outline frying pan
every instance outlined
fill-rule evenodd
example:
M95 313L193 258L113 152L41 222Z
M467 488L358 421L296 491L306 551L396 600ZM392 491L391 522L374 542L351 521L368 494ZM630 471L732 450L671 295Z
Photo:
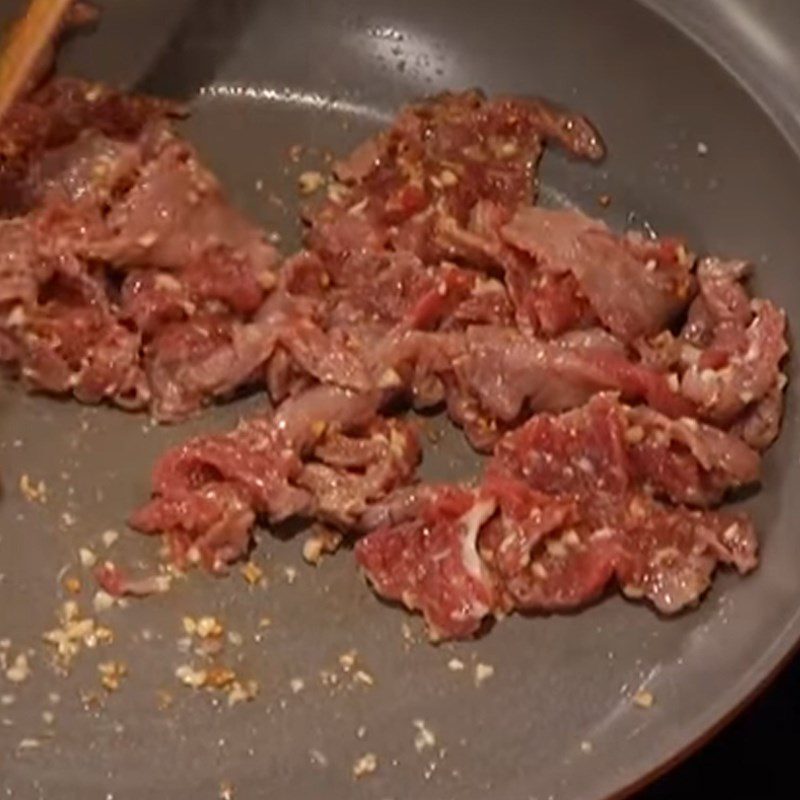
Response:
M237 573L222 581L196 573L163 596L103 613L115 642L79 654L68 677L51 671L39 640L65 595L58 576L78 573L76 551L85 544L104 554L101 532L121 528L121 519L147 492L147 470L162 449L196 431L221 428L264 401L255 396L179 427L153 429L137 416L23 395L17 386L4 386L0 398L0 454L6 489L0 512L0 637L11 639L11 654L30 647L31 677L1 691L14 697L0 707L0 776L5 796L23 798L215 798L231 787L234 798L593 800L623 794L675 761L730 717L779 668L800 636L800 555L796 528L799 476L797 384L790 383L783 436L767 456L763 490L746 502L763 532L763 564L745 581L723 575L698 610L666 621L615 596L576 615L508 619L479 641L433 647L423 643L419 622L377 601L358 578L347 552L310 569L300 560L301 538L262 534L256 557L266 573L267 588L249 588ZM284 207L271 195L292 199L298 170L283 155L295 143L343 151L384 122L404 100L440 90L465 87L546 96L586 112L603 131L611 156L597 169L548 155L542 175L546 202L576 204L620 227L632 222L686 235L697 249L748 257L757 265L756 291L781 302L792 321L800 312L800 283L794 278L800 243L800 114L798 42L800 17L792 2L637 2L633 0L341 1L176 0L108 0L100 30L71 44L63 55L63 69L193 101L187 131L242 205L292 245L298 235L291 201ZM182 615L214 614L243 639L228 649L238 671L259 680L260 696L235 708L179 685L173 671L190 658L180 650ZM451 479L474 473L478 463L458 436L448 432L426 455L425 476ZM98 662L113 658L129 665L121 689L93 703ZM112 549L118 563L153 563L155 543L124 533ZM21 473L47 485L47 503L28 503L16 487ZM343 672L338 657L354 649L372 687ZM351 766L366 753L376 756L376 770L355 781ZM630 697L642 685L655 697L648 710L635 707ZM167 689L175 700L167 710L158 708L157 691ZM476 687L476 665L492 666L493 674ZM600 193L613 197L608 211L596 205ZM416 737L422 724L436 741Z

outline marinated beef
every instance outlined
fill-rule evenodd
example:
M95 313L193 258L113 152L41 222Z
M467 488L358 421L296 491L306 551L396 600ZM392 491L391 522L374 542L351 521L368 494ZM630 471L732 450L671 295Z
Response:
M770 301L750 297L746 263L695 257L679 239L618 232L578 211L537 206L537 165L548 142L578 157L598 161L605 149L586 119L542 102L462 92L407 105L389 127L337 162L323 193L302 211L306 227L302 250L282 259L259 227L236 210L195 150L173 127L179 106L61 77L44 84L19 101L0 126L0 358L34 390L148 411L161 422L179 420L246 387L265 390L272 406L229 432L198 436L162 455L153 472L151 500L132 515L130 524L145 533L165 535L178 565L200 563L219 573L250 550L254 525L298 517L321 522L357 539L356 557L376 592L423 614L433 637L466 637L513 610L531 613L573 609L598 599L612 584L670 614L699 601L720 563L747 573L757 564L757 543L750 519L718 508L732 491L758 483L761 452L778 436L786 378L780 367L787 351L785 314ZM419 484L414 473L422 453L414 425L396 411L444 409L477 449L492 454L476 486ZM112 569L101 576L109 592L145 591Z
M478 488L443 486L402 492L371 509L369 522L377 526L356 545L356 557L377 593L423 613L433 638L460 637L474 633L488 616L500 617L511 611L546 612L576 609L599 598L613 581L630 597L647 599L662 613L674 613L697 602L708 587L718 563L734 565L742 574L755 568L757 547L753 525L747 517L711 509L730 490L758 481L759 456L736 438L691 420L673 421L650 410L624 406L613 396L600 394L579 409L559 415L539 414L500 441Z

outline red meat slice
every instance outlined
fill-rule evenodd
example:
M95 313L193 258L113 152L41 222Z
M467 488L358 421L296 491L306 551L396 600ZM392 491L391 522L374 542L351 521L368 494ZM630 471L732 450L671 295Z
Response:
M610 395L598 395L582 408L557 416L542 413L501 439L488 468L490 474L509 474L517 477L539 491L590 496L601 492L622 494L630 488L644 487L675 502L705 506L719 502L726 491L752 484L758 480L760 465L759 455L735 437L691 419L672 420L649 409L625 407Z
M235 210L227 201L217 180L200 162L195 151L184 141L165 131L152 157L138 173L133 184L120 200L113 204L105 219L108 235L104 239L90 243L90 254L122 266L151 266L179 270L194 263L205 254L219 247L224 247L246 262L254 276L270 271L278 259L276 251L267 241L264 233Z
M177 110L168 103L122 95L96 85L58 78L17 103L0 125L0 146L4 170L18 176L25 207L0 208L0 215L26 213L0 223L0 322L3 358L14 365L32 388L59 394L73 393L83 403L109 400L129 410L150 406L155 417L171 420L186 416L213 399L251 381L254 372L270 354L273 340L246 326L274 281L276 253L262 232L229 205L214 177L203 167L193 149L170 130L167 119Z
M230 433L197 437L163 455L153 471L153 498L133 515L130 524L146 533L166 533L178 561L201 559L212 569L219 570L246 553L256 516L275 523L293 516L315 516L348 527L373 503L412 479L421 452L414 429L401 421L375 419L379 397L320 386L287 401L275 413L246 420Z
M559 416L539 415L501 441L489 466L485 489L499 496L500 516L489 524L481 540L483 557L496 570L513 606L533 611L572 607L596 598L615 575L628 596L647 597L661 612L672 613L697 601L708 586L718 562L735 565L742 573L755 567L757 546L752 524L745 516L667 506L655 500L651 493L700 505L718 502L726 490L751 483L758 477L759 456L736 438L693 420L671 420L649 409L622 407L614 398L602 395L593 398L585 407Z
M494 512L494 501L475 492L454 487L442 487L430 496L417 519L377 530L360 540L356 546L356 559L378 594L388 599L402 602L407 608L420 611L424 615L432 639L469 636L479 629L482 621L494 608L495 593L490 576L477 551L477 537L482 525Z
M718 563L735 565L743 574L756 566L756 542L751 522L742 516L667 507L636 491L612 498L600 494L575 501L544 495L515 480L490 480L485 489L498 495L500 514L486 525L480 539L480 553L494 573L503 593L505 608L529 611L551 611L577 608L598 598L614 579L630 599L646 598L662 613L672 614L699 601L709 586Z
M516 322L521 331L529 335L552 337L570 330L588 327L597 324L597 318L583 293L574 275L570 271L558 274L540 269L532 256L510 246L501 236L501 230L511 219L512 211L494 202L481 199L473 208L467 228L460 227L454 218L439 218L436 225L436 243L450 258L493 273L501 271L514 309Z
M718 330L715 342L703 353L699 362L686 370L681 381L681 389L684 395L697 405L703 417L722 425L732 423L744 410L774 391L780 381L780 364L787 352L785 314L768 300L753 301L752 319L746 328L726 329Z
M647 243L634 237L617 237L602 223L573 210L552 210L530 206L518 210L509 224L502 228L502 235L509 243L531 255L540 269L558 274L571 273L594 311L606 327L625 341L659 332L684 308L690 298L692 261L676 242Z
M719 503L728 490L757 483L760 476L760 456L738 437L690 418L671 420L646 407L634 407L626 410L625 442L633 473L640 476L657 493L675 502L689 505L706 506Z
M337 257L351 252L382 250L391 242L393 249L411 251L427 262L436 262L443 254L434 236L438 218L453 218L463 226L476 202L489 199L510 210L534 197L535 172L545 141L556 141L578 156L593 159L603 158L604 150L598 134L585 119L539 102L509 98L485 99L478 91L444 95L402 109L391 128L358 148L334 167L337 175L347 186L337 185L323 206L309 213L310 230L306 242L312 250Z
M743 283L749 271L747 262L705 258L697 265L699 294L692 304L679 341L682 363L681 391L697 405L699 415L716 424L734 431L753 447L763 451L778 436L783 408L783 393L787 380L780 367L787 351L785 313L768 301L750 299Z
M307 461L297 479L297 484L309 491L313 499L313 515L346 530L353 528L373 503L381 500L396 488L412 480L421 455L416 428L403 420L378 418L356 436L343 434L335 428L329 430L315 447L311 459Z
M594 398L583 408L561 415L539 414L516 430L506 435L498 444L488 468L489 474L509 474L517 477L536 490L551 494L568 494L579 495L597 492L612 492L620 495L628 490L631 482L630 467L625 445L625 420L618 402L612 397L602 395Z
M197 316L190 320L164 324L145 348L145 368L152 395L151 405L154 417L162 421L182 420L213 399L228 396L236 389L254 381L258 369L270 355L275 345L275 333L255 325L243 325L225 316Z
M661 613L672 614L697 603L709 586L718 562L735 565L742 574L756 567L757 544L751 521L745 517L717 512L690 511L684 508L673 509L657 505L646 499L634 497L628 501L626 518L622 524L624 534L620 540L621 553L616 563L616 574L624 593L631 598L646 597Z

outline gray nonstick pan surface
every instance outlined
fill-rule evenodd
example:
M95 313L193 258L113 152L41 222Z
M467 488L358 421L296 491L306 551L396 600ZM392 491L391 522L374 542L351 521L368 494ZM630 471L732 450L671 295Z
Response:
M179 427L153 429L142 417L24 395L15 385L4 385L0 397L0 458L6 491L0 506L0 633L12 653L31 648L29 679L14 685L0 677L0 784L3 798L122 800L218 798L421 800L600 800L640 785L708 736L772 676L800 639L798 388L792 381L782 437L767 456L763 489L747 501L762 532L763 558L759 572L744 580L723 575L699 609L668 621L614 596L576 615L508 619L480 640L436 647L425 644L420 622L374 599L345 551L312 569L301 561L302 535L277 539L262 531L256 557L267 578L267 588L250 588L237 572L220 581L196 572L166 595L103 612L115 642L80 652L68 677L50 669L40 640L64 600L63 569L73 574L81 545L104 553L103 531L122 532L112 551L117 562L154 561L156 543L127 533L121 520L146 495L148 470L159 452L195 431L226 426L262 399L249 398ZM611 154L595 169L548 154L542 176L546 199L576 204L620 227L633 218L687 237L698 249L748 257L756 264L757 293L780 301L792 322L800 315L799 281L800 135L796 43L800 14L792 2L636 2L632 0L392 1L108 0L100 29L69 44L61 68L192 101L187 130L238 202L290 243L297 234L293 201L298 170L284 155L296 142L342 152L382 124L403 101L440 90L478 85L486 90L546 96L587 113L602 131ZM174 669L189 660L180 648L183 615L224 619L238 671L259 681L258 698L230 707L178 684ZM425 474L447 479L472 474L478 463L458 434L450 432L426 453ZM118 692L99 692L98 663L114 659L129 668ZM30 503L17 488L21 474L47 485L47 503ZM367 754L375 755L376 770L355 781L352 765ZM373 685L343 668L340 657L351 650ZM650 709L636 707L631 696L643 686L655 699ZM606 211L596 205L600 193L614 198ZM93 591L86 579L80 601L86 606ZM17 6L3 2L2 17Z

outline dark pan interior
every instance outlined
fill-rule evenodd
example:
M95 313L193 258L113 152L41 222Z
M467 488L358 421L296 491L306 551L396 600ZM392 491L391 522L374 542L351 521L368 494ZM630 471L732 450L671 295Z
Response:
M152 430L142 418L22 395L17 386L4 386L0 398L0 458L6 491L0 509L0 638L32 650L32 676L22 686L0 686L15 702L0 706L0 778L5 798L214 798L224 780L233 783L236 798L298 798L590 800L624 789L686 749L751 694L788 652L800 633L800 555L796 527L799 477L797 391L791 383L783 437L768 457L763 490L749 503L763 533L762 568L746 581L723 575L699 610L668 621L615 597L577 615L506 620L480 641L433 647L422 643L420 622L378 602L357 577L347 552L310 569L300 559L302 537L280 542L264 532L257 556L270 579L267 589L249 589L236 572L228 581L193 575L165 596L105 613L116 634L113 645L81 653L66 679L50 671L39 640L63 597L57 576L84 543L103 550L99 537L145 496L148 467L161 449L196 430L224 426L261 400L255 397L178 428ZM601 128L611 153L597 169L549 155L542 175L550 202L574 203L620 227L630 219L687 236L697 249L749 257L757 264L756 288L784 305L793 321L800 311L796 263L800 245L800 167L796 153L760 106L712 56L652 10L632 0L450 2L369 0L271 2L255 0L109 0L98 33L72 42L64 60L69 69L193 101L188 131L240 203L292 241L295 213L269 200L271 192L293 201L297 172L314 164L290 165L283 155L295 143L346 150L410 98L448 88L480 86L487 90L547 96L586 112ZM216 614L245 641L232 651L242 671L260 680L261 694L254 702L230 708L178 686L173 670L190 659L178 649L182 615ZM469 474L477 464L457 435L450 435L427 453L426 473L440 477ZM97 662L111 658L128 662L130 677L99 709L81 702L81 692L98 688ZM125 535L114 547L114 559L154 559L156 543ZM375 684L366 687L340 672L338 657L353 648ZM17 487L22 472L48 484L47 504L26 503ZM351 765L367 752L378 757L375 773L354 782ZM644 684L656 699L647 712L631 705L631 693ZM435 734L436 746L416 751L417 719ZM494 667L494 675L476 688L473 669L479 662ZM171 690L175 705L158 711L156 692ZM320 670L339 670L339 684L323 686ZM614 199L606 212L596 202L606 192ZM463 672L447 668L452 657L465 662ZM267 614L273 625L260 633L257 621ZM37 739L41 746L19 750L23 739ZM303 678L305 689L293 693L291 679ZM409 623L415 642L405 640L402 624Z

